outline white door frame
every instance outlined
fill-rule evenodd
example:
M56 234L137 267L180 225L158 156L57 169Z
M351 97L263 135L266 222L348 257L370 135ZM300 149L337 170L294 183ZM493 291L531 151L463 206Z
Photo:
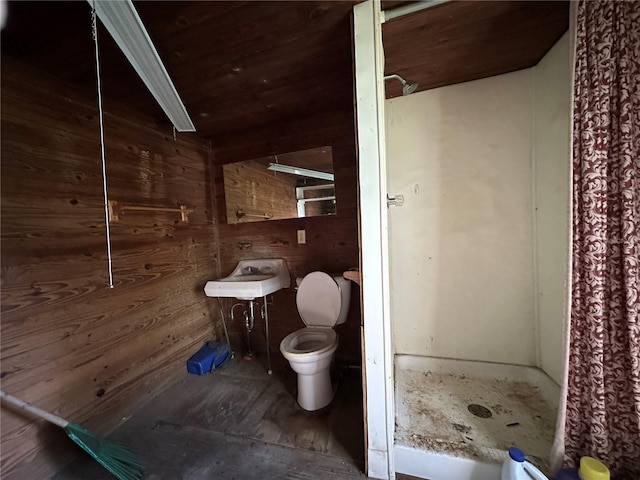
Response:
M363 337L365 389L365 417L367 472L371 478L395 480L394 444L394 426L395 420L393 358L390 318L388 235L384 108L384 55L382 41L382 15L380 0L369 0L354 6L354 38L358 151L359 173L359 208L361 243L361 266L363 313Z

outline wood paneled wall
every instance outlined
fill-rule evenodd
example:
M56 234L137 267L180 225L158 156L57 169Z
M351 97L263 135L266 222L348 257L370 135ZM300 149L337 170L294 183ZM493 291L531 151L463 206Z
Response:
M2 389L103 434L185 370L185 361L207 339L212 338L218 311L203 293L204 282L218 274L209 143L194 135L180 134L175 142L170 131L159 130L151 120L111 104L105 91L105 136L110 199L124 204L173 207L183 204L195 210L183 224L176 213L127 213L111 226L115 289L108 288L106 249L97 106L79 97L71 87L2 56L1 301L1 349ZM2 406L2 477L8 479L44 478L80 450L59 430Z
M306 117L289 123L283 123L213 140L217 209L219 217L220 266L222 275L229 274L240 259L267 258L284 258L292 275L292 288L279 291L274 296L274 305L270 307L270 347L272 352L279 355L279 342L288 334L304 326L298 315L295 303L295 278L316 270L338 273L359 265L357 198L357 168L353 106L348 104L336 113ZM337 200L337 215L230 225L226 224L222 172L223 164L322 146L332 146ZM360 364L360 288L354 283L352 287L350 314L345 324L336 327L341 341L336 357L349 363ZM297 232L300 228L306 230L306 244L297 244ZM241 330L241 320L230 328L237 333ZM260 327L254 336L257 344L260 340L262 331ZM227 312L232 302L225 301Z

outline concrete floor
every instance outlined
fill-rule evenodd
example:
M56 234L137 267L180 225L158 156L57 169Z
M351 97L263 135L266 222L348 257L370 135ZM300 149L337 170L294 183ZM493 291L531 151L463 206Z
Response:
M296 403L296 376L284 359L274 354L274 374L269 376L259 360L247 361L237 357L216 373L199 376L186 374L140 410L108 437L117 440L124 441L146 467L146 479L189 479L193 480L230 479L244 480L261 479L364 479L364 449L361 377L358 369L337 369L340 381L337 395L331 405L320 411L311 413L303 410ZM113 479L111 474L88 456L84 456L54 476L53 480Z

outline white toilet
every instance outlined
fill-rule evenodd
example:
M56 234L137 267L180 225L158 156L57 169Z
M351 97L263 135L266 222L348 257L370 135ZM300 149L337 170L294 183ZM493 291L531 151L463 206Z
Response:
M351 288L351 282L340 275L332 276L325 273L316 271L305 276L298 284L296 299L297 309L306 327L298 330L285 337L280 344L280 350L297 374L298 380L298 404L307 411L315 411L329 404L334 396L330 375L330 368L333 357L338 345L338 338L333 326L345 322L349 308Z

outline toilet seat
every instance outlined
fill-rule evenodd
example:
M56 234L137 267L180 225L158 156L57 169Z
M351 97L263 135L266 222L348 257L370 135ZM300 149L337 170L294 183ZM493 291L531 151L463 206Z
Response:
M296 297L296 305L301 318L307 327L323 327L328 330L334 327L340 314L342 305L342 298L340 288L337 282L329 275L323 272L316 271L309 274L303 278L299 285Z
M333 329L311 327L307 327L298 330L286 336L282 341L280 347L281 351L296 355L314 354L315 355L323 353L335 347L337 343L337 335Z

